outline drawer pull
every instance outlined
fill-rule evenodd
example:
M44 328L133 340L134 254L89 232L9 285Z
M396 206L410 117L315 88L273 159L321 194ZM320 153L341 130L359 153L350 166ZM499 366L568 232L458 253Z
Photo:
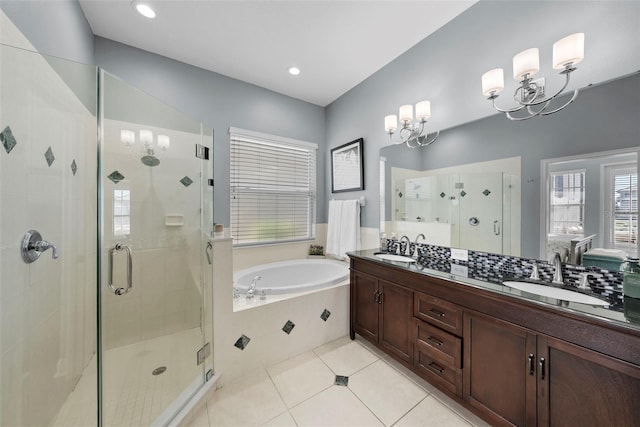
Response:
M444 368L441 367L433 362L430 362L427 366L429 369L440 374L444 373Z
M530 353L528 357L529 369L529 373L530 375L534 375L535 367L535 363L534 359L535 357L533 353Z
M540 373L540 379L543 380L545 379L545 359L546 358L542 357L539 359Z
M436 346L441 347L444 343L441 341L435 338L430 336L425 340L428 341L428 342L433 344Z
M429 313L430 313L436 316L441 317L445 317L445 313L435 309L431 308L430 310L429 308Z

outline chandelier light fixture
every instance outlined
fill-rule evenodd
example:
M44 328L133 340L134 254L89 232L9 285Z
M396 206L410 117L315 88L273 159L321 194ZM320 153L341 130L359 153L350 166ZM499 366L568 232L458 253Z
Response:
M502 109L496 105L496 100L504 88L504 72L502 68L496 68L485 73L482 77L482 93L492 102L495 109L500 112L505 113L510 120L517 121L527 120L533 117L553 114L565 108L575 100L578 94L577 88L570 99L561 106L552 106L552 101L562 94L570 82L570 74L578 68L574 67L584 59L584 33L576 33L563 38L553 44L553 68L565 75L565 82L561 89L552 95L545 97L545 78L532 79L539 72L539 48L526 49L513 57L513 75L515 80L520 82L514 94L514 99L518 105L513 108Z
M159 155L159 151L165 151L169 149L170 145L170 138L166 135L157 135L157 149L154 148L153 140L154 142L153 131L144 129L139 131L139 140L142 145L141 150L141 155L140 160L144 165L152 167L156 166L160 164ZM135 132L130 130L121 130L120 135L121 143L130 148L134 147L135 143Z
M435 142L439 135L439 130L431 140L428 139L425 130L425 125L427 121L431 116L431 110L430 101L427 100L416 103L415 107L415 117L416 121L414 122L413 105L402 105L399 109L399 115L389 115L385 116L385 130L388 134L391 142L395 144L405 144L411 148L424 147L430 145ZM394 140L393 136L398 129L398 116L401 127L398 132L399 140Z

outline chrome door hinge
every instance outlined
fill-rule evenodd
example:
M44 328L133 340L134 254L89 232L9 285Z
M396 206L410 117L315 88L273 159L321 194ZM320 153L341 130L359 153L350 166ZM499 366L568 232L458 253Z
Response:
M197 351L197 365L204 363L205 359L209 357L210 355L210 343L206 343L204 346Z
M205 146L200 144L196 144L196 157L201 159L208 160L209 160L209 148Z

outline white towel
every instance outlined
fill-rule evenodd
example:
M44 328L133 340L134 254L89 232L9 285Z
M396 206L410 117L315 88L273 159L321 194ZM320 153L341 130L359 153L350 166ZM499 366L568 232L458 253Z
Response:
M360 205L358 200L330 200L329 205L327 235L327 246L326 253L338 259L345 259L347 252L358 250L361 246L360 241Z
M346 253L360 249L360 205L358 200L345 200L343 203L341 219L340 240L340 258L344 259L346 257Z
M340 259L340 239L341 233L340 228L341 224L343 201L339 200L331 200L329 203L327 233L327 242L326 253Z

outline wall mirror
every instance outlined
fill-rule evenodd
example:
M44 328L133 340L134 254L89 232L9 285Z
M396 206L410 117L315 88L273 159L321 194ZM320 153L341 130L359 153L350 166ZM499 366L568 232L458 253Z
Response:
M516 157L423 171L413 160L417 152L400 145L382 148L382 162L385 167L385 202L385 221L380 225L387 235L395 234L399 238L404 235L413 236L423 233L429 243L442 246L457 247L480 251L516 255L520 255L520 158Z
M555 252L561 253L565 262L580 264L582 253L592 247L622 250L631 257L638 255L637 149L616 150L541 161L541 176L545 177L540 202L540 254L521 254L521 225L526 219L521 210L521 158L517 157L468 164L446 168L424 170L417 152L400 145L384 147L380 150L381 170L381 217L380 232L389 235L394 232L399 239L403 234L411 237L423 233L431 244L511 255L548 259Z

